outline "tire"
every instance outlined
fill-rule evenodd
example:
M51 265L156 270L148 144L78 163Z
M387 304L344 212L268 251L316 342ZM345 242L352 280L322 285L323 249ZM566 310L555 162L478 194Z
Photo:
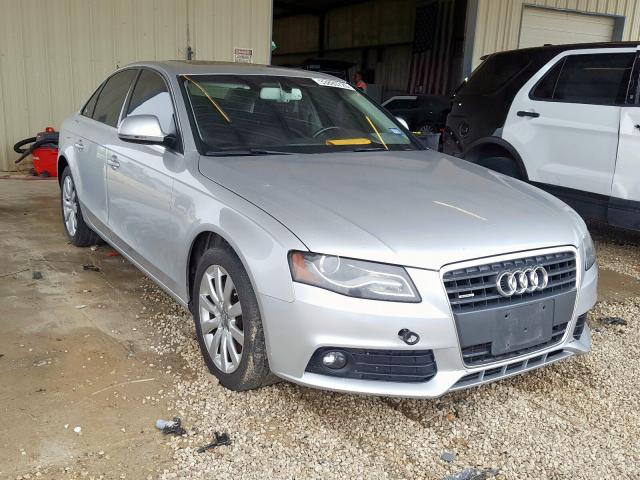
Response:
M439 132L438 128L428 124L421 124L415 131L422 133L430 133L434 134Z
M276 377L270 372L260 310L250 279L236 254L227 246L215 246L206 250L199 259L192 291L192 310L198 342L205 362L210 372L217 377L223 386L233 391L245 391L274 383Z
M524 180L521 170L516 162L513 158L507 157L496 156L494 157L479 158L475 163L482 166L503 174L520 180Z
M99 239L98 235L90 229L84 220L78 198L70 168L66 166L60 178L61 194L61 213L65 232L71 243L77 247L84 247L94 245L98 243Z

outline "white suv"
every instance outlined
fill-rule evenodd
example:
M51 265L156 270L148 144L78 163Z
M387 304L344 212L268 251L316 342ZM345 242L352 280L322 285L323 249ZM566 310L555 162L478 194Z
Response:
M638 101L639 43L601 43L549 46L498 53L488 56L456 93L445 133L444 151L492 169L530 182L560 197L586 217L602 220L619 227L640 230L640 111Z

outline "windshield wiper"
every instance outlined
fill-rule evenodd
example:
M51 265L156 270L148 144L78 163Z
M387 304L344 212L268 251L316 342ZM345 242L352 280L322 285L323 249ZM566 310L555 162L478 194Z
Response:
M217 156L221 157L230 156L252 156L275 155L291 155L292 153L288 152L255 148L249 149L225 150L209 151L205 152L205 155L210 156Z

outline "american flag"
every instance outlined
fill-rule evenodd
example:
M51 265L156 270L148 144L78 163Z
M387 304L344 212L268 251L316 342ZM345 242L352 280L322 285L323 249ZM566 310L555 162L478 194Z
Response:
M447 89L453 31L453 15L455 7L455 0L438 0L416 8L413 49L408 88L408 92L416 94L445 94Z

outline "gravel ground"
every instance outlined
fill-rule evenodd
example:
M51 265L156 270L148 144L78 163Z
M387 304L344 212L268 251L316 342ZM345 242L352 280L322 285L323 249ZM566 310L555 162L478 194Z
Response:
M177 389L164 395L172 406L166 416L179 415L190 429L185 437L166 437L174 456L174 468L160 473L160 478L324 478L414 478L437 479L451 478L544 479L631 479L640 476L639 409L640 361L640 289L620 302L599 302L589 321L593 334L593 351L589 355L570 359L527 375L446 396L438 400L406 400L348 395L312 390L284 382L256 391L235 394L219 386L213 376L207 374L199 353L190 316L154 286L146 283L143 288L147 308L143 316L157 333L155 351L176 365ZM594 227L600 267L640 279L640 236ZM234 444L200 454L195 448L210 441L214 431L228 432ZM599 320L604 317L623 317L628 325L610 325ZM479 476L455 475L472 468ZM450 454L450 463L442 459Z
M612 229L601 225L594 224L589 226L592 235L597 248L598 260L601 267L640 279L640 252L638 249L640 245L640 233Z

